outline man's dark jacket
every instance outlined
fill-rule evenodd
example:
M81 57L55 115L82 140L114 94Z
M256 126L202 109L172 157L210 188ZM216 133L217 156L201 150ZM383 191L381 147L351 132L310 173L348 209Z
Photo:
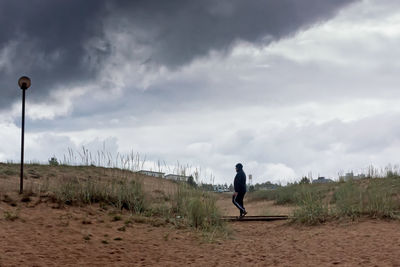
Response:
M235 192L241 193L245 193L246 191L246 175L242 169L240 169L237 173L234 179L234 188Z

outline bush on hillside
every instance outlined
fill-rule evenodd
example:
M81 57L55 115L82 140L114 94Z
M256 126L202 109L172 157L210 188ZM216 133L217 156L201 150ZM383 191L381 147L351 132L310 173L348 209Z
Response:
M208 231L213 231L217 228L223 227L220 213L216 205L216 201L213 195L209 193L194 189L189 187L184 184L181 184L178 189L174 197L173 206L174 211L176 215L184 220L188 224L193 227L197 229Z

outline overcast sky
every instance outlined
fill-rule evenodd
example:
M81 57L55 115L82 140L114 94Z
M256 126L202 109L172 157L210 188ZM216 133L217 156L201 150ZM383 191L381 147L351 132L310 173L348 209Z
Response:
M232 182L235 164L242 161L246 174L253 174L253 182L292 182L307 174L337 178L339 172L362 171L372 164L378 167L399 163L400 139L400 77L399 73L400 41L400 0L343 0L331 1L309 0L209 0L195 1L173 0L120 1L34 0L28 2L0 0L0 161L19 161L20 139L21 93L17 86L17 79L24 74L32 78L32 87L27 91L26 160L46 162L53 155L61 159L68 154L68 147L78 152L83 145L94 153L105 148L111 154L135 152L146 158L147 168L153 168L158 160L169 166L163 170L170 173L178 164L201 168L203 182L226 183Z

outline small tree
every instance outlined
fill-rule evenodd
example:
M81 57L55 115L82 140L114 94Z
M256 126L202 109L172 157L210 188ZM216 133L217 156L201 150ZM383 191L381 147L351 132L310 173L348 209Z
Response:
M254 192L255 190L255 186L253 185L248 185L248 192Z
M310 184L310 179L306 177L303 177L300 182L299 184Z
M58 166L59 164L59 163L56 157L54 156L50 158L49 161L48 160L50 166Z
M194 180L193 176L189 176L187 182L190 186L195 187L197 187L197 185L195 181Z
M231 183L229 187L229 191L232 192L234 191L234 187L232 183Z

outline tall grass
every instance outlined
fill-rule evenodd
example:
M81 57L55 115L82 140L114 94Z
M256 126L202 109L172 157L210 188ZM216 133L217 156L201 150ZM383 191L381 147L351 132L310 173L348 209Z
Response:
M189 176L193 176L198 184L200 180L208 180L213 181L214 175L205 171L200 167L193 166L190 164L182 164L178 161L173 164L167 164L165 161L159 160L152 161L147 159L147 156L132 152L126 153L112 153L106 150L104 143L103 146L103 150L91 151L84 146L79 150L76 151L68 147L68 153L63 155L60 160L54 156L49 159L49 164L57 164L69 166L92 166L110 168L133 171L134 172L145 169L151 171L162 172L166 172L178 175Z
M119 209L123 209L124 208L135 213L142 213L146 208L146 204L143 190L142 189L141 183L134 180L126 180L128 179L120 180L102 181L95 179L84 179L71 178L62 180L55 186L51 189L54 193L54 196L56 200L66 204L83 204L102 203L114 206Z
M332 201L335 205L335 214L342 217L344 216L348 216L353 218L357 217L361 215L363 210L363 193L360 187L353 181L347 181L349 182L342 183L337 189L334 194Z
M305 224L317 224L333 218L349 218L354 219L363 216L374 218L400 218L400 180L397 175L392 173L393 169L388 168L386 174L386 178L382 178L366 179L335 183L325 184L298 184L290 185L273 190L253 192L249 194L249 201L260 200L273 200L276 205L288 204L296 206L293 216L293 220Z
M297 185L287 185L289 186L280 187L276 189L272 190L262 190L251 192L249 194L249 201L257 201L264 200L273 201L278 205L293 204L297 203L298 199L298 190L299 186Z
M302 201L302 195L305 189L313 190L317 194L322 195L326 195L330 191L334 190L334 186L327 184L292 184L285 186L272 190L261 190L249 193L249 201L255 201L266 200L273 201L277 205L295 205Z
M313 225L318 224L324 222L328 219L329 215L329 211L328 206L324 200L324 196L318 191L314 188L305 185L303 185L298 193L298 208L294 212L294 221L309 225Z
M372 217L385 218L391 218L395 217L395 213L396 209L395 204L395 199L394 201L392 190L386 190L378 186L369 187L366 192L366 197L368 200L363 211Z
M390 186L392 181L389 177L386 179L370 179L367 184L358 183L354 181L349 181L340 185L336 191L334 197L335 208L337 216L348 216L353 218L365 215L375 218L394 218L396 211L400 207L396 207L396 194L393 188Z
M289 185L291 186L282 187L277 189L275 193L275 204L280 205L291 204L295 204L298 200L298 187L295 185Z
M214 231L219 228L221 229L224 227L223 223L221 219L221 215L216 205L216 200L212 194L192 188L185 184L180 184L176 193L173 199L173 208L176 216L181 217L188 224L193 227L197 229L208 231Z

